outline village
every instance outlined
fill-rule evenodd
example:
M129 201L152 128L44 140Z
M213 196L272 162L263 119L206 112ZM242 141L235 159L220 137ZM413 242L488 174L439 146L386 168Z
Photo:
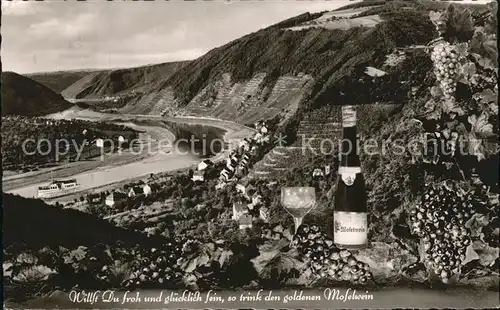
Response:
M173 214L177 214L179 210L173 207L175 199L181 198L181 202L188 198L183 197L203 196L204 192L214 191L218 197L227 192L230 197L229 206L223 208L219 216L233 221L242 232L252 228L256 220L269 224L270 214L270 202L261 185L265 185L265 190L274 189L278 185L276 181L259 179L257 187L254 179L248 177L249 170L274 146L276 139L274 135L275 122L260 120L254 124L256 132L252 137L243 139L236 148L229 153L228 157L221 161L215 162L210 159L203 159L192 169L175 173L166 173L154 174L137 182L124 184L119 188L110 189L103 191L96 191L73 201L65 204L64 208L73 208L97 214L105 219L112 220L117 224L130 225L135 221L141 221L150 223L141 230L148 235L154 234L155 229L150 224L158 225L159 221ZM321 178L330 173L330 165L320 168L316 168L312 173L313 178ZM199 212L207 207L207 203L201 199L197 199L192 209Z

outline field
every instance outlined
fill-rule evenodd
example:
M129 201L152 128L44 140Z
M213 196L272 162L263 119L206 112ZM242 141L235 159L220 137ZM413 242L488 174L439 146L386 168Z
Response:
M378 6L373 6L369 8L363 8L351 9L327 12L315 19L287 29L297 31L315 27L323 28L331 30L336 29L350 29L350 28L362 26L370 28L374 27L383 20L379 15L371 15L360 17L356 17L356 15L361 14Z

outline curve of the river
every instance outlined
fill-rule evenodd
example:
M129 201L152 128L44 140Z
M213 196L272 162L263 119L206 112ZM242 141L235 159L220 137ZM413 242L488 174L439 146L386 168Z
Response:
M199 162L200 158L188 152L167 146L163 143L160 144L156 141L165 140L173 141L176 137L164 127L158 126L151 126L135 123L139 121L148 121L159 118L152 116L105 114L86 110L72 109L67 111L46 116L55 119L79 119L93 121L110 121L130 127L140 131L139 140L150 140L150 145L147 150L137 154L137 160L133 158L127 161L107 162L106 158L91 169L66 176L65 179L76 179L79 185L78 192L88 190L123 181L156 173L166 172L191 167ZM234 143L252 134L252 129L232 122L210 119L184 117L178 118L164 118L171 121L196 125L212 126L224 129L226 133L224 139L230 143ZM45 181L17 187L6 192L26 197L36 197L38 187L47 184L47 179ZM220 160L227 154L221 153L216 155L213 159Z

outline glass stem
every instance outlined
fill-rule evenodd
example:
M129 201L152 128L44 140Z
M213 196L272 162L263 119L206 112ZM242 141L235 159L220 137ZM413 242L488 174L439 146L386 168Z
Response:
M302 223L303 219L303 217L294 217L295 230L295 234L297 233L298 229Z

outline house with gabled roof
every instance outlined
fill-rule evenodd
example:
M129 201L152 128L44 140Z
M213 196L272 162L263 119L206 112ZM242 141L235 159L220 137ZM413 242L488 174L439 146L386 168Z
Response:
M135 197L137 195L142 194L144 193L142 188L138 186L134 186L136 187L131 187L128 192L128 197Z
M152 191L151 187L146 183L142 188L142 193L146 196L147 196L151 195Z
M248 213L248 209L247 204L239 202L235 202L234 204L233 202L233 210L232 219L235 220L239 220L239 218L243 215Z
M198 164L197 169L198 171L202 171L209 167L213 165L213 162L208 159L206 159L202 161Z
M249 228L252 228L252 218L250 215L246 214L239 218L239 227L241 230Z
M195 171L192 177L192 180L195 182L203 182L204 180L204 171L202 170L197 170L199 171Z
M116 203L117 202L126 199L127 195L125 193L117 191L115 191L106 197L105 204L111 207L113 207Z
M244 194L245 194L246 190L245 186L243 184L239 183L238 183L235 188L236 188L236 191L241 193Z
M270 213L268 208L266 207L261 207L259 210L259 216L263 221L267 223L269 220L269 215Z
M247 160L249 159L242 159L240 163L240 167L241 166L245 167L248 166L249 161Z
M94 193L96 194L90 194L87 196L87 200L89 204L97 204L101 202L102 200L102 198L100 194Z
M225 188L226 187L226 183L224 182L219 182L215 187L216 190Z
M325 174L326 176L330 174L331 170L331 166L330 165L326 165L325 168Z
M222 180L226 181L230 179L231 172L226 168L225 168L221 171L219 179Z
M313 172L313 177L317 177L324 176L324 173L322 169L317 168L317 170L316 168Z

